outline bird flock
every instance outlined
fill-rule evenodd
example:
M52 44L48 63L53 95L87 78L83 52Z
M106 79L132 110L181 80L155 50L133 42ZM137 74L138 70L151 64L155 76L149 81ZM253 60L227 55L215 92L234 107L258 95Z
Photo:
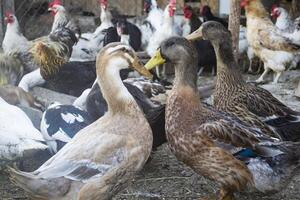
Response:
M236 193L244 190L266 194L283 191L297 173L300 166L300 113L281 102L268 91L244 80L239 62L234 58L231 35L227 21L213 15L209 6L202 6L199 17L193 6L185 5L182 11L183 15L177 15L177 0L170 0L163 11L155 0L145 0L144 10L147 16L141 20L134 20L111 15L108 0L99 0L101 24L92 32L82 33L78 22L68 12L60 0L52 0L48 9L54 17L50 34L29 41L22 33L16 16L10 11L5 12L6 31L0 55L0 169L8 173L11 182L23 189L33 199L51 199L55 200L74 199L108 200L117 195L147 163L151 155L160 145L166 143L176 158L198 174L217 183L219 190L216 195L217 200L234 200ZM257 56L265 70L255 83L264 83L266 74L271 70L275 72L273 84L277 84L284 70L296 70L300 60L300 17L293 20L284 8L274 5L269 14L260 0L241 0L241 7L246 10L247 26L240 26L239 55L245 54L250 61L248 72L253 73L253 59ZM31 94L34 86L41 86L54 91L76 97L72 104L64 105L59 102L51 102L47 105ZM212 105L202 102L204 97L198 87L198 77L204 70L210 70L216 77ZM36 160L38 154L49 151L49 158L32 172L25 172L22 163L28 159ZM34 124L23 110L24 106L43 111L39 125ZM174 79L164 79L166 66L175 71Z

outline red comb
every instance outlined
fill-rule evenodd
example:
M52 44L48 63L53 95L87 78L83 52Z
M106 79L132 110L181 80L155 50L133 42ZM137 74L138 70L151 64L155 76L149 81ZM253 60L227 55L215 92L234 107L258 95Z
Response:
M107 5L108 4L107 0L99 0L99 3L102 5Z
M170 4L172 5L176 5L176 0L170 0Z
M12 15L14 14L10 11L6 11L5 14L6 17L10 17L8 16Z
M53 0L53 1L49 3L49 7L51 7L55 5L62 5L62 4L61 0Z
M272 12L277 8L279 7L275 4L274 4L271 9L271 13Z

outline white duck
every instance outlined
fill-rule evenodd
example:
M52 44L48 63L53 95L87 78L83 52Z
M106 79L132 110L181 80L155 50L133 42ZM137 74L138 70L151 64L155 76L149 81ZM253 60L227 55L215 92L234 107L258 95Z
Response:
M55 155L46 162L38 169L31 173L23 172L10 168L9 172L12 181L16 184L24 189L35 199L69 200L78 199L97 199L106 200L110 199L126 186L126 184L143 166L147 160L151 152L153 136L150 127L143 113L138 106L133 97L124 86L119 75L120 70L131 67L135 69L145 76L152 76L141 64L132 48L121 43L112 43L102 49L97 58L97 66L98 82L105 98L108 104L108 111L104 116L92 124L78 132L72 140L68 143Z
M0 163L12 162L25 157L30 156L36 152L40 150L47 149L47 145L43 144L44 140L40 132L36 129L31 121L25 113L19 108L15 106L9 104L0 97L0 118L1 122L0 127Z
M101 13L100 17L101 21L101 25L96 29L94 33L83 33L81 38L76 45L73 46L73 50L72 55L70 59L70 61L91 61L96 59L97 54L103 46L103 42L105 35L106 34L102 32L106 29L113 26L112 20L112 16L109 10L108 9L108 4L107 0L99 0L100 5L101 9Z
M4 53L8 54L13 52L17 50L23 49L28 47L28 40L25 38L20 29L18 21L16 17L13 13L9 12L8 11L5 15L5 21L7 24L6 30L2 45L4 52Z

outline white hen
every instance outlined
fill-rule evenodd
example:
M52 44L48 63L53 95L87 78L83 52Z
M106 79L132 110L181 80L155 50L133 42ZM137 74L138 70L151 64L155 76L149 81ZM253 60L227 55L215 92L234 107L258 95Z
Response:
M14 161L25 156L28 156L37 151L42 150L48 148L44 143L43 145L44 140L41 134L33 125L31 121L28 117L22 110L15 106L9 104L0 97L0 122L1 120L0 129L0 162L4 162Z
M73 50L72 55L70 59L70 61L91 61L96 59L97 54L103 46L104 33L102 31L108 28L113 26L112 20L112 16L110 12L107 8L107 0L100 0L101 12L100 18L101 20L101 25L96 29L94 33L83 33L81 38L75 46L73 46Z
M161 42L175 35L176 35L174 29L173 30L174 21L173 16L174 18L174 12L176 8L176 1L172 0L170 0L170 2L167 6L164 11L163 22L159 29L157 29L151 37L149 41L149 43L146 49L147 53L149 56L153 56L159 46L160 46Z
M6 30L2 45L4 52L4 53L8 54L13 52L17 50L23 49L28 47L28 41L21 32L18 21L15 15L10 12L7 12L5 15L5 21L7 24Z

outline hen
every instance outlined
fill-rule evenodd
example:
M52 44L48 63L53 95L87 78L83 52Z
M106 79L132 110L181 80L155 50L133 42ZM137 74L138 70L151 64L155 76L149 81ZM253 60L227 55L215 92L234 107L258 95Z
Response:
M94 33L83 33L81 39L79 39L78 43L73 47L73 51L72 55L70 59L72 61L95 61L97 53L98 53L103 46L103 40L105 35L103 31L108 28L113 27L112 21L112 16L110 12L107 7L108 7L108 5L107 0L100 0L101 13L100 17L101 21L101 25L96 29Z
M14 14L10 12L6 12L5 17L5 22L7 23L6 30L2 45L4 52L4 53L8 54L13 52L13 51L22 49L28 47L28 41L24 36L20 30L19 24L17 19L15 15Z
M287 64L293 61L294 57L291 53L299 51L300 45L295 44L278 32L276 28L273 24L260 0L243 0L241 3L246 10L247 24L247 38L250 46L253 50L254 54L262 60L264 64L265 71L257 81L258 82L263 82L265 76L271 69L277 73L272 83L277 83L279 78L281 74L285 69Z

